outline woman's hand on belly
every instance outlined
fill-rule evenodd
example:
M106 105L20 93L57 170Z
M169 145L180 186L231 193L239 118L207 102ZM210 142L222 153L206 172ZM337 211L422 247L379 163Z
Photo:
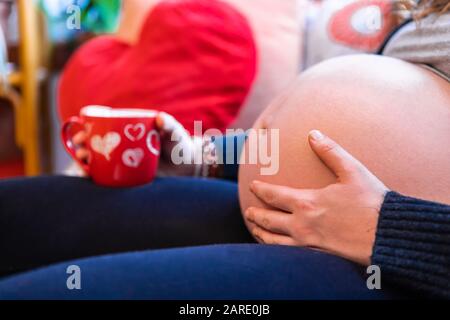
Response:
M265 208L249 207L245 213L245 218L254 225L251 232L261 243L313 247L337 255L358 263L366 265L370 263L377 225L379 211L388 188L362 164L331 139L314 129L309 135L309 142L312 149L324 163L337 177L337 182L322 189L298 189L255 181L250 186L251 191L265 204Z

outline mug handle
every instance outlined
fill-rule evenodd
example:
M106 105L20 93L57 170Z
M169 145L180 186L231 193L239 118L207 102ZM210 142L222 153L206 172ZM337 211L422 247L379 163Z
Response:
M66 150L76 162L80 165L88 176L90 172L90 165L79 160L76 156L76 146L72 140L72 135L69 135L69 129L76 125L81 128L78 132L85 129L85 125L83 119L77 116L69 118L69 120L64 123L61 130L61 134L62 140Z

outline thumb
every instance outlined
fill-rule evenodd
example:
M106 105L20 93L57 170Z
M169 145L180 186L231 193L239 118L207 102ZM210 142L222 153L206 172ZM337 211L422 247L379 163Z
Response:
M368 170L357 160L332 139L326 136L321 132L317 130L312 130L309 134L309 142L312 149L327 167L336 175L338 179L345 179L349 177L354 177L362 174Z
M186 131L182 124L177 121L173 116L167 113L163 112L159 112L156 118L156 126L160 133L164 133L170 135L177 140L185 138L190 136Z
M160 133L165 135L167 137L161 141L163 141L163 152L170 157L172 157L172 152L176 152L178 154L182 150L183 157L189 161L197 155L202 155L202 137L191 137L189 132L184 128L182 124L175 119L172 115L164 112L159 112L156 118L156 126Z

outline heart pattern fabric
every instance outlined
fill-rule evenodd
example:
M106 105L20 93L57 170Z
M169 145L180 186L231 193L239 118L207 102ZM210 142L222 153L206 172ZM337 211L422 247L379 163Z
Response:
M383 0L368 0L366 1L351 1L340 9L333 13L328 23L327 30L330 39L335 42L354 49L364 51L369 53L376 52L386 38L389 33L393 30L396 25L396 20L391 13L392 11L392 2Z

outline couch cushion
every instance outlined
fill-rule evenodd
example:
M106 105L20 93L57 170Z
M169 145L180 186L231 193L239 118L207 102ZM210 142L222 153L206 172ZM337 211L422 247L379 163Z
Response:
M255 35L258 52L258 74L251 92L238 117L231 127L247 129L251 127L258 116L269 104L269 103L289 85L299 72L302 48L300 27L302 22L300 14L305 0L225 0L240 10L248 19Z

